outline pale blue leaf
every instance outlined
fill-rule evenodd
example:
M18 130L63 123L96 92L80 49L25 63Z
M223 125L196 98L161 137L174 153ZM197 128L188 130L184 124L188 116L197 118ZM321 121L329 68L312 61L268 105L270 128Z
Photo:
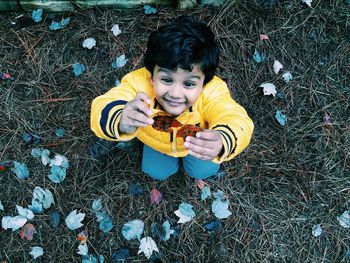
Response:
M293 78L292 74L288 71L286 72L282 75L282 76L285 82L287 82L287 83L293 79Z
M100 221L99 225L100 231L101 229L104 233L108 233L113 227L112 218L109 216L105 217L102 221Z
M129 249L127 248L121 248L117 250L118 251L113 252L112 257L112 261L114 262L118 262L123 263L123 261L122 260L130 258L130 256Z
M287 116L284 114L279 110L277 110L276 113L275 117L280 124L280 125L285 126L285 125L287 121Z
M130 221L125 224L124 225L122 229L122 234L125 239L128 240L136 239L136 238L140 240L144 230L144 225L143 221L139 220L133 220L131 221Z
M156 14L157 11L156 8L153 7L149 5L144 5L143 10L144 8L144 13L147 15L152 14Z
M28 205L28 208L34 212L34 213L39 214L43 213L44 212L43 205L36 200L34 200L33 198L32 203L31 205Z
M84 225L80 222L84 220L85 214L86 213L77 213L77 210L74 210L66 217L65 222L67 226L70 230L74 230L79 228Z
M70 21L70 18L66 18L68 19L63 19L59 22L52 21L51 26L50 24L49 29L53 31L61 29L68 25Z
M213 201L212 206L212 211L217 218L221 219L229 217L232 213L228 210L229 202L226 200L217 199Z
M46 149L43 149L41 155L41 161L44 166L45 166L50 162L50 158L49 157L50 151Z
M115 82L114 86L115 84L115 87L118 87L121 83L119 79L116 79Z
M103 255L99 255L99 263L104 263L105 259Z
M258 62L256 63L261 63L266 60L266 54L262 53L261 54L256 50L258 49L255 49L253 57L254 61Z
M42 203L44 208L47 209L52 205L50 204L54 204L54 199L53 195L51 191L47 189L45 189L45 195L43 196Z
M97 222L101 222L102 221L106 218L108 217L108 216L107 212L106 212L102 210L101 211L95 212L95 216L97 217Z
M102 210L103 208L101 199L95 199L94 201L93 199L92 208L93 212L95 212L95 213Z
M128 59L125 58L125 54L121 54L123 55L118 56L115 62L112 63L112 68L120 68L125 66L128 60Z
M180 204L179 209L179 210L181 214L186 216L189 217L193 218L195 217L195 213L192 208L194 207L191 204L183 202L183 203Z
M211 196L211 191L209 186L204 186L206 187L202 188L201 193L201 200L203 201L209 197Z
M217 190L217 191L213 193L214 198L217 199L224 199L224 192L220 190Z
M50 174L49 173L48 177L52 182L56 183L60 183L65 179L66 175L66 169L64 168L59 167L59 166L54 165L51 167Z
M129 194L134 195L136 196L144 194L143 193L143 188L137 183L130 183L128 190Z
M62 168L68 169L69 167L69 163L68 159L65 156L57 154L53 157L55 158L50 159L50 164L48 164L52 167L53 165L58 166Z
M97 258L92 255L91 254L89 255L83 256L82 259L82 263L98 263Z
M337 220L340 225L345 228L350 228L350 214L348 210L346 210L346 212L345 210L341 216L337 216Z
M28 178L29 176L29 171L27 165L23 163L21 163L14 161L14 168L12 169L13 171L20 180L24 180Z
M76 76L74 77L77 77L82 74L86 70L85 65L82 64L78 62L74 63L72 66L74 75Z
M43 9L36 9L38 10L33 10L32 13L32 19L37 23L38 23L42 21Z
M41 149L39 148L33 148L31 152L31 155L36 158L40 158L42 153Z
M0 211L4 211L4 207L1 202L0 200Z
M170 235L173 234L174 234L175 231L172 229L171 228L170 222L167 220L163 223L162 227L163 227L164 236L161 239L161 240L166 241L170 239Z
M31 250L29 254L35 259L43 255L44 251L42 247L36 246L35 247L31 247Z
M86 243L82 244L81 243L78 247L78 251L77 254L79 254L83 256L86 256L88 253L88 247Z
M19 215L24 217L28 219L28 220L32 220L34 218L34 214L33 213L30 209L24 208L22 206L16 205L16 209L17 209Z
M65 135L65 131L64 128L58 127L60 128L56 128L55 131L55 135L58 137L63 137Z
M26 224L27 220L27 218L23 216L19 215L17 216L12 217L10 216L4 216L2 219L2 228L6 229L4 230L11 229L13 230L11 231L15 231L19 229Z
M33 138L31 134L29 133L25 133L22 135L22 139L24 143L28 144L32 142Z
M313 226L312 229L312 235L315 237L317 237L321 235L323 230L322 229L320 225L321 224L317 224Z

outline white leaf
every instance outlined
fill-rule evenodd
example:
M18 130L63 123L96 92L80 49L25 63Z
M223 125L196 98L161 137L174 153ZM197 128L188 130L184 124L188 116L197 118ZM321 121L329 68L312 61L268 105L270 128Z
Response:
M145 237L141 239L139 248L138 253L139 254L143 252L148 259L150 258L154 250L155 251L159 253L158 247L157 246L153 239L150 237Z
M283 67L283 65L277 60L275 60L273 65L273 69L276 75L277 73L278 75L278 73Z
M264 95L273 95L275 97L277 92L276 89L275 85L271 83L264 83L259 86L263 88L263 91Z
M217 199L213 201L212 206L212 211L217 218L221 219L229 217L229 216L233 213L228 210L229 202L226 200Z
M56 154L53 159L50 159L50 163L49 166L52 167L54 165L68 169L69 163L68 159L64 156L62 155Z
M293 78L292 74L290 74L292 73L288 71L286 72L282 75L282 76L285 82L288 82L292 80Z
M0 200L0 211L4 211L4 208Z
M49 157L50 151L46 149L43 149L41 153L41 160L43 165L46 166L50 161Z
M101 199L95 199L94 201L93 199L92 208L93 212L95 212L95 213L102 210L103 208Z
M88 38L84 40L83 43L83 47L86 48L90 49L96 45L96 40L93 38Z
M132 220L126 223L125 223L122 229L122 233L123 237L127 240L135 239L136 238L140 239L142 234L144 230L144 222L140 220Z
M182 214L179 209L174 212L176 216L180 217L179 218L178 222L176 222L180 224L190 222L193 218Z
M34 214L33 213L30 209L24 208L20 206L16 205L17 210L19 215L24 217L28 219L28 220L32 220L34 218Z
M2 228L6 229L12 229L12 231L15 231L22 227L22 226L26 224L27 220L27 218L20 215L14 217L8 216L4 216L2 219Z
M312 228L312 235L316 237L320 236L322 233L322 229L320 225L321 224L317 224L316 226L315 224Z
M344 211L342 215L337 217L337 220L342 227L346 228L350 228L350 216L349 211L345 210L347 211Z
M119 26L120 25L117 24L113 25L113 26L111 30L113 32L114 36L118 36L121 32L120 28L119 30Z
M88 254L88 247L86 243L78 246L78 251L77 253L84 256Z
M302 3L304 3L310 7L311 7L312 0L301 0Z
M34 260L35 259L38 257L42 256L44 252L43 250L44 249L38 246L34 246L36 247L31 247L31 252L29 254L33 256Z
M77 210L74 210L66 217L65 222L67 226L70 230L74 230L84 225L80 222L84 220L85 214L86 213L78 213L77 215Z

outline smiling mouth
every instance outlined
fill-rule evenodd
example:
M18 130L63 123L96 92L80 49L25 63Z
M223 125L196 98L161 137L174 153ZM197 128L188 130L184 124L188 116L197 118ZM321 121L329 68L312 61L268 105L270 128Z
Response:
M173 106L178 106L185 103L186 102L180 102L169 100L164 98L164 100L168 105Z

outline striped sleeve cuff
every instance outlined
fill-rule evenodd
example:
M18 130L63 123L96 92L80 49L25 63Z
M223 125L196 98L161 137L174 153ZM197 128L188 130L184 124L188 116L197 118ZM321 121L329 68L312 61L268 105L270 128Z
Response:
M221 135L223 144L224 150L222 155L217 157L214 161L220 163L224 161L231 155L234 153L237 146L237 138L235 134L232 130L228 125L217 125L211 129L218 131Z
M119 101L115 101L111 102L105 106L101 113L100 124L101 129L104 135L109 138L113 140L129 140L135 137L136 136L136 132L129 134L119 134L118 128L120 119L121 119L121 114L127 101L121 100L117 100Z

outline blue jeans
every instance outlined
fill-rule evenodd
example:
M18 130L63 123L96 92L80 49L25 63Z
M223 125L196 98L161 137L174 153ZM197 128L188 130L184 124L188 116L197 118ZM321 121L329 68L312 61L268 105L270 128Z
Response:
M210 177L216 174L220 167L220 165L209 161L205 161L194 157L190 155L182 158L175 158L159 152L153 149L146 145L145 144L143 150L142 167L142 171L150 176L155 179L160 180L165 180L169 177L177 172L179 168L179 159L182 159L184 170L192 177L196 179L205 179Z

